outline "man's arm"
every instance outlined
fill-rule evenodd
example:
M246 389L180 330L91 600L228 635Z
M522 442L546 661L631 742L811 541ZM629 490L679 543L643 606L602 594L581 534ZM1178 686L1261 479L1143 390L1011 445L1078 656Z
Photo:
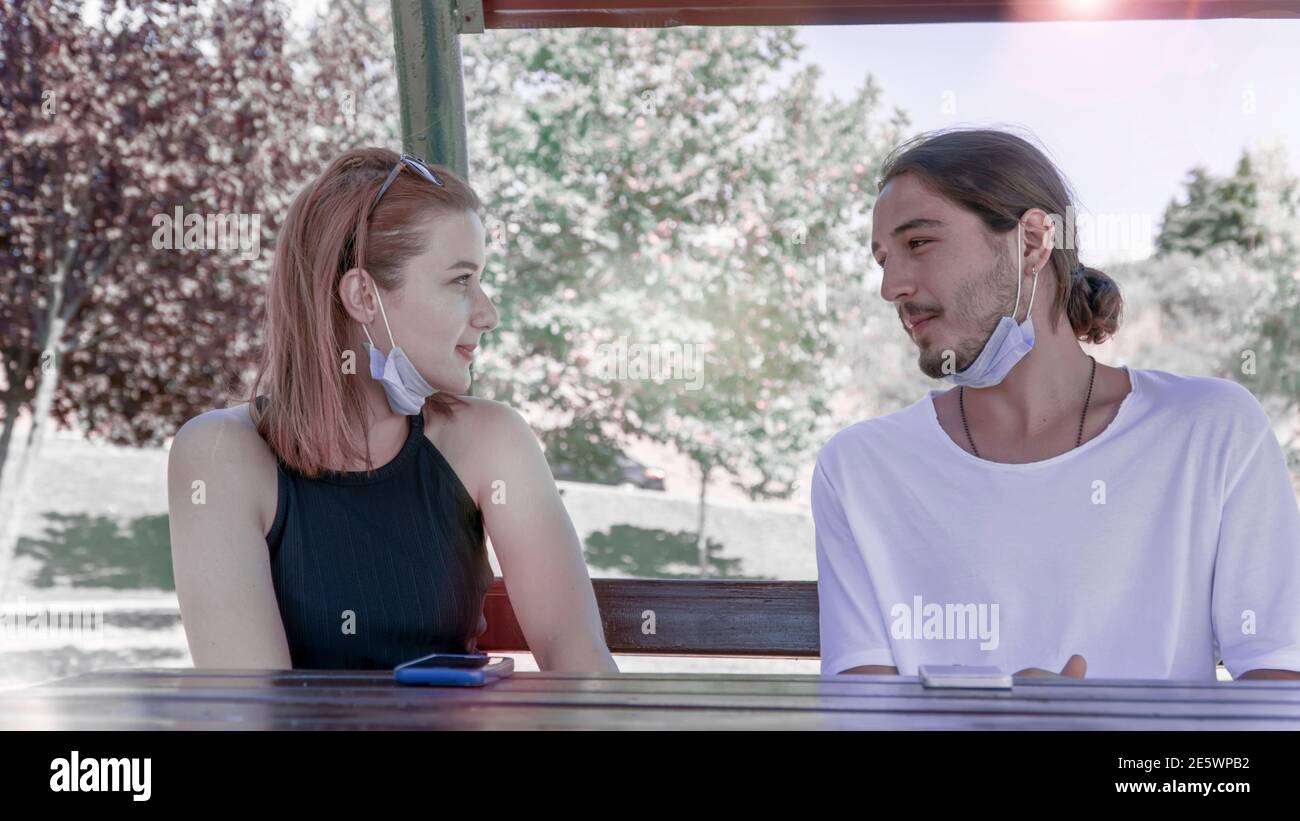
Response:
M1243 387L1236 390L1247 403L1237 423L1249 429L1224 443L1224 460L1227 465L1216 556L1212 576L1211 613L1221 661L1236 680L1295 680L1300 669L1300 512L1284 456L1265 412Z
M844 672L897 674L897 667L884 662L895 662L868 572L835 489L831 484L819 455L811 490L818 571L819 624L823 675Z

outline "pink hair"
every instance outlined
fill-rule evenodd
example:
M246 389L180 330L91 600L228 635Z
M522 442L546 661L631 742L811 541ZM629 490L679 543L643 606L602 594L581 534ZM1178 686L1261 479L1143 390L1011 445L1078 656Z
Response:
M440 188L404 166L367 221L366 214L377 192L400 157L395 153L378 147L346 151L294 198L278 237L267 289L266 345L250 394L250 408L260 434L283 463L309 477L359 461L371 466L362 387L357 378L369 378L368 358L363 351L352 351L356 323L346 312L337 293L342 275L354 267L364 268L385 291L400 287L402 264L422 251L428 236L422 225L432 213L480 210L480 200L466 182L442 165L429 165L446 185ZM440 392L427 400L423 412L450 413L452 400ZM345 350L354 353L357 374L345 374L342 367ZM256 399L263 392L272 400L259 412Z

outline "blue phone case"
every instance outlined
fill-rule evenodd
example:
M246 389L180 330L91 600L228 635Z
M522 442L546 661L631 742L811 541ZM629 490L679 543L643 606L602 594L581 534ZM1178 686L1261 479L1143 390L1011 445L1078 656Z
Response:
M453 668L449 667L427 668L411 667L424 659L417 659L398 666L394 671L395 680L402 684L411 684L441 686L482 686L510 675L513 671L513 658L501 657L480 668Z

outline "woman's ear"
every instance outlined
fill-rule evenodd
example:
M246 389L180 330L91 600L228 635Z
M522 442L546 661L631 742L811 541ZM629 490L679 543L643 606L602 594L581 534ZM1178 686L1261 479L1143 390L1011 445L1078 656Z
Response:
M375 297L375 284L368 272L359 268L353 268L344 274L339 283L339 296L344 309L353 320L367 326L374 321L378 313Z

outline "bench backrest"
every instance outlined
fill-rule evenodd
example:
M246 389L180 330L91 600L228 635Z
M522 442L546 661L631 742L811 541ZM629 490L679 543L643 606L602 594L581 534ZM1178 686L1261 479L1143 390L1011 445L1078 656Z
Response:
M612 653L817 657L819 653L818 601L815 581L776 581L593 579L593 586L608 646ZM502 578L494 579L485 601L486 632L477 641L478 650L489 652L525 652L529 649L512 608Z

